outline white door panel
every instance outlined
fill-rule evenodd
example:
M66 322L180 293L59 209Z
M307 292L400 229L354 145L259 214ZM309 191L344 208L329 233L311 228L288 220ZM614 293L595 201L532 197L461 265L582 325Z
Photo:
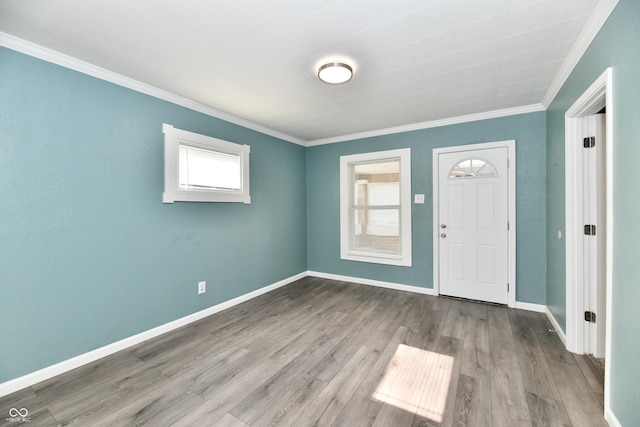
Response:
M508 177L507 168L508 148L495 148L438 154L438 221L440 225L439 254L439 290L441 294L504 304L508 302L507 284L508 280ZM493 167L493 172L487 175L483 169L476 172L471 161L466 167L464 161L470 159L480 159ZM469 167L470 172L464 176L460 170ZM452 170L461 163L463 166L452 174Z
M605 353L606 313L606 286L605 243L606 239L605 230L606 219L605 206L605 162L606 116L602 114L583 117L583 136L595 136L595 147L583 149L583 207L584 223L596 226L596 236L587 235L583 236L584 295L585 309L596 313L596 323L588 323L584 331L584 340L588 353L592 354L597 357L603 358Z

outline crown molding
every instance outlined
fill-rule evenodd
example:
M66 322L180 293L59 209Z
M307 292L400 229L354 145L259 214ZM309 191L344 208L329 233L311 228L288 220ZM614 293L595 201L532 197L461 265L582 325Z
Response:
M545 111L546 108L541 104L532 104L530 105L490 111L424 122L358 133L310 141L306 143L306 147L335 143L367 138L432 128L483 120L503 117L534 112Z
M617 5L620 0L600 0L595 9L589 18L583 30L580 34L569 54L566 58L551 84L542 101L542 105L547 109L555 98L586 51L609 17Z
M464 123L546 110L554 99L593 40L617 5L620 0L601 0L587 22L585 27L545 95L541 103L518 107L435 120L364 132L307 141L295 137L199 103L192 100L141 82L31 42L0 32L0 45L11 49L127 88L249 129L302 146L308 147L392 134Z
M277 138L296 144L304 146L305 142L300 139L207 106L186 98L97 66L70 56L0 31L0 45L12 50L67 68L139 92L225 121Z

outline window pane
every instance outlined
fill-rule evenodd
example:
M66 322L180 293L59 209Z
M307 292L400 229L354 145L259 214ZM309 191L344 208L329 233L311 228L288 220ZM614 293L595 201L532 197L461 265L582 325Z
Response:
M368 252L394 254L401 254L400 235L400 163L398 159L388 159L376 162L356 163L352 164L352 174L354 193L353 217L354 221L351 232L351 249L361 252Z
M400 241L400 213L399 209L356 209L354 213L355 217L352 239L352 249L359 251L368 251L373 252L399 254L401 250Z
M399 206L400 202L400 187L399 182L377 183L368 183L368 205L373 206L395 205Z
M240 156L234 155L196 148L190 146L180 145L179 166L179 184L180 188L186 190L209 189L223 189L237 191L241 190L241 175Z
M379 206L400 205L400 190L399 179L400 173L400 160L385 160L387 161L353 164L353 175L356 185L354 195L354 204L358 206Z
M467 159L454 166L450 172L449 178L458 178L481 177L493 177L497 176L497 172L495 168L491 163L481 159Z

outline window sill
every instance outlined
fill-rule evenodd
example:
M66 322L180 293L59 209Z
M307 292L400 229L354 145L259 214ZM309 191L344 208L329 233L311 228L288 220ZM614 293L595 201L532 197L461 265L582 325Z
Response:
M411 255L404 257L396 255L386 254L380 254L350 251L350 252L341 254L341 259L350 261L354 261L390 265L411 267L412 265Z

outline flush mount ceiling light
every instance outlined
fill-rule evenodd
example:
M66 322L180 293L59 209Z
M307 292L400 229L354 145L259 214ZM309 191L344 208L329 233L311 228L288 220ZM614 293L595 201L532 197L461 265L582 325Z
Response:
M350 80L353 75L353 71L350 65L340 62L330 62L321 66L318 71L318 76L323 82L331 84L339 84L344 83Z

